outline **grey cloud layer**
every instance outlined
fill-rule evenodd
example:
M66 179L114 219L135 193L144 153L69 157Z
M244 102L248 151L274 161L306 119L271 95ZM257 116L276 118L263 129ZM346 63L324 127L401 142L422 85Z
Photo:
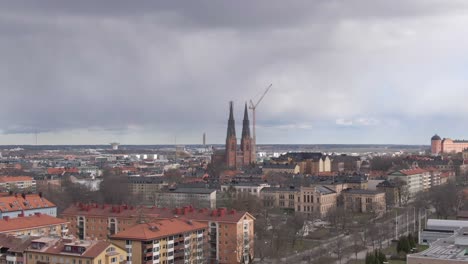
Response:
M8 134L79 129L92 129L122 132L136 127L160 131L178 131L190 140L192 131L217 129L217 140L223 137L228 100L236 100L238 123L243 102L256 95L269 83L274 83L274 88L263 103L260 123L265 131L273 128L303 130L305 140L311 135L310 128L323 123L326 130L351 124L356 126L392 128L443 113L454 116L468 113L468 108L464 102L467 81L463 78L467 53L464 48L468 44L467 3L462 1L375 1L275 1L264 1L80 1L11 1L0 4L0 84L3 99L0 107L1 131ZM421 130L438 128L423 126Z

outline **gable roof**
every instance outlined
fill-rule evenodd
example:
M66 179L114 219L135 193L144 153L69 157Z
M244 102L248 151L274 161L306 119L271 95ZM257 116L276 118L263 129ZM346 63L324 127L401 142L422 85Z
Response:
M22 195L13 195L0 197L0 212L8 212L17 211L30 210L40 208L51 208L57 206L45 198L37 194L27 194L23 197Z
M12 232L19 230L25 230L42 227L53 225L65 224L69 223L67 221L62 219L43 214L38 214L33 216L13 218L9 219L0 219L0 233Z

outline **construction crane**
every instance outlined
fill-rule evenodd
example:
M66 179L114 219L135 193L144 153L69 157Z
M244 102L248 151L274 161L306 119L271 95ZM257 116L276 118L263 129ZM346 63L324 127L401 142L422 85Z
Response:
M249 109L252 109L253 117L253 138L252 151L255 159L256 161L256 109L257 107L264 97L268 92L272 86L272 84L270 84L266 89L264 93L261 96L258 101L254 104L252 100L250 100L250 104Z

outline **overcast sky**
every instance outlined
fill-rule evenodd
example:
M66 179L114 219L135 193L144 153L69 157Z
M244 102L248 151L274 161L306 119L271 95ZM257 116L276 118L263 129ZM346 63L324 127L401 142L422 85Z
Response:
M177 137L177 143L201 143L203 131L207 133L208 143L221 143L225 140L229 100L235 101L237 135L241 133L243 104L250 99L258 100L260 94L270 83L274 85L259 106L257 112L257 143L372 143L427 144L434 133L453 138L468 137L468 0L403 0L399 1L377 0L324 0L288 1L280 0L236 1L129 1L125 0L75 1L0 1L0 144L35 144L34 132L38 132L38 144L104 144L115 141L125 144L173 144Z

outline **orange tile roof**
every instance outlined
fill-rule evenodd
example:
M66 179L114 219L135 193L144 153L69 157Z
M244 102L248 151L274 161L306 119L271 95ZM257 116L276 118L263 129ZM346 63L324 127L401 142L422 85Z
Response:
M0 183L18 182L23 181L33 181L33 178L29 176L0 176Z
M154 207L139 207L116 205L103 205L91 204L87 205L81 204L74 204L64 210L61 217L70 216L74 216L81 215L91 217L91 216L100 217L110 217L135 218L142 214L148 217L152 217L154 219L170 219L176 216L186 219L198 221L211 221L232 223L236 223L241 220L244 216L254 217L247 212L244 211L230 210L223 208L211 210L206 208L198 209L189 206L182 208L171 209Z
M149 240L156 239L187 232L191 232L199 230L208 228L207 223L202 223L194 221L177 219L176 217L172 219L158 220L158 221L150 223L139 224L116 234L110 237L116 239L141 240Z
M6 212L17 211L28 210L40 208L45 208L56 207L56 205L44 198L37 194L26 194L24 199L20 194L16 195L6 196L0 197L0 212Z
M32 216L13 218L7 219L9 220L3 219L0 220L0 233L11 232L22 230L25 230L54 225L66 224L70 223L65 220L47 215L43 214L40 214Z

